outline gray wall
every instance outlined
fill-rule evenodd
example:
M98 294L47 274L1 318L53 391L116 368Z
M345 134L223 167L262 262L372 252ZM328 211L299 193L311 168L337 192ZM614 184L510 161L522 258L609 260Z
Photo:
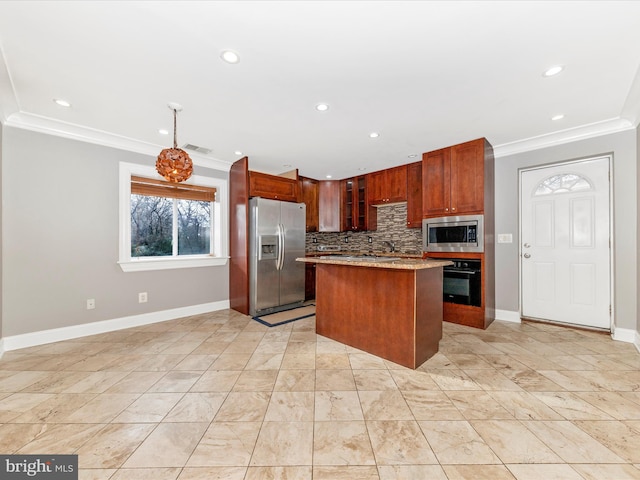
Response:
M2 336L9 336L176 308L228 300L228 267L207 267L128 273L123 273L118 265L118 170L120 161L155 165L154 157L4 126L2 138L2 210L2 274L4 281L2 291ZM228 178L227 172L195 167L198 175ZM149 303L138 304L138 292L148 292ZM96 300L96 310L85 310L88 297Z
M636 330L638 326L638 270L637 266L638 254L638 203L637 192L639 181L638 165L637 134L634 129L623 132L513 155L496 158L496 189L495 193L496 233L513 233L513 244L496 244L496 309L519 312L519 260L518 251L519 241L518 218L519 198L518 187L519 181L518 170L523 168L612 153L613 157L613 173L614 269L614 310L616 327Z
M2 218L2 209L0 203L0 340L3 336L3 317L2 313L3 309L3 296L2 298L3 290L2 286L3 284L3 280L2 270L3 266L2 255L2 247L3 243L2 238L3 225ZM2 197L2 179L3 161L2 163L3 155L3 132L4 126L2 122L0 122L0 200Z

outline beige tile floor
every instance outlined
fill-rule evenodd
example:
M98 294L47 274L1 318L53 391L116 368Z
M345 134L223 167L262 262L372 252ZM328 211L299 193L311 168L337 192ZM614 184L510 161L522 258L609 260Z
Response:
M314 334L314 317L271 329L235 312L228 310L6 353L0 361L0 449L1 453L79 454L80 479L153 480L221 479L356 480L566 479L609 480L640 479L640 355L633 345L611 341L609 335L542 324L495 322L485 331L445 323L440 352L415 372Z

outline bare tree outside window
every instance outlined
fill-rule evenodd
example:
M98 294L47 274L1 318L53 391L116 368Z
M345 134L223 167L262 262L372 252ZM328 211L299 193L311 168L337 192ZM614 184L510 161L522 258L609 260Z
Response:
M198 201L194 200L177 200L178 220L178 255L206 254L210 253L210 239L211 211L211 202Z
M131 257L172 256L174 251L174 242L177 242L177 255L183 255L210 254L210 231L212 219L211 202L192 200L175 199L162 197L131 194ZM175 230L178 236L174 240L174 213L176 216L177 226Z
M172 250L173 199L133 194L131 198L131 257L160 256L172 256Z

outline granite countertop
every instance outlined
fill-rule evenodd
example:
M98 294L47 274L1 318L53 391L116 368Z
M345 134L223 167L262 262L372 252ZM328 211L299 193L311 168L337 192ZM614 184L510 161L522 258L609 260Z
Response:
M415 270L441 267L453 264L448 260L425 259L419 258L403 258L399 256L384 256L340 255L335 252L324 252L324 255L318 256L309 256L295 259L300 262L341 265L393 269Z

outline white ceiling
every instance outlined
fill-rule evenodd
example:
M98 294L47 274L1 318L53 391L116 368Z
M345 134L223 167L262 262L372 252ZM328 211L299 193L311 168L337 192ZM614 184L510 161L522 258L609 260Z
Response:
M497 1L282 1L180 2L0 1L0 105L4 123L74 133L78 137L109 137L113 143L140 142L157 151L172 144L172 137L158 134L158 128L172 129L172 114L166 104L174 101L185 107L178 117L178 141L212 149L197 164L233 163L238 149L248 156L251 169L274 173L298 168L301 175L322 179L327 175L340 178L419 160L421 153L484 136L502 153L636 126L640 107L640 2L634 1ZM241 61L232 66L218 57L227 48L239 53ZM558 63L566 69L555 77L543 78L542 71ZM52 99L62 97L73 104L67 109L57 106ZM328 111L320 113L314 108L321 101L331 105ZM560 112L566 117L558 122L549 119ZM376 140L368 137L373 130L381 134Z

